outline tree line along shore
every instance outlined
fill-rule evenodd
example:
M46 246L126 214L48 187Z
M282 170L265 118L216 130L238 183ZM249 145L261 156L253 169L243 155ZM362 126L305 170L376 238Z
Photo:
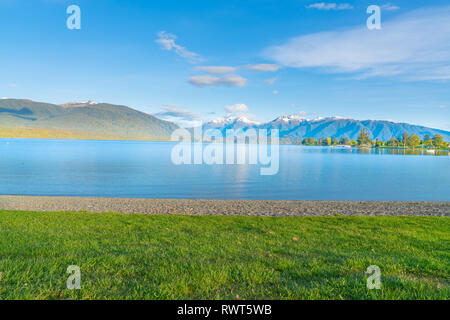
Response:
M328 137L316 139L309 137L303 139L300 144L310 146L336 146L340 145L347 146L364 147L387 148L416 148L440 150L449 150L450 146L449 142L445 141L441 135L437 134L433 136L427 135L426 134L422 140L417 134L408 135L405 131L400 137L393 137L387 141L383 141L378 139L374 140L371 139L368 132L364 129L362 129L356 141L347 137L343 137L339 139L335 137Z

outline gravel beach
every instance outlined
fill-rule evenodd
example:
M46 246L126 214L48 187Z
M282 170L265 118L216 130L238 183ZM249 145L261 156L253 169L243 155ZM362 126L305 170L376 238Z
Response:
M339 214L344 215L357 215L376 216L380 215L403 216L450 216L450 202L417 202L383 201L296 201L274 200L213 200L191 199L154 199L120 198L68 197L18 196L0 196L0 210L55 211L119 212L124 213L157 214L221 215L281 216L322 216Z

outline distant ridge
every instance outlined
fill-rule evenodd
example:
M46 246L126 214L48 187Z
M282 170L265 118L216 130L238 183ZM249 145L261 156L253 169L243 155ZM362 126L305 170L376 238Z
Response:
M88 102L71 102L64 104L60 105L61 107L66 108L71 108L84 107L92 105L96 105L99 104L90 100L86 101Z
M281 138L287 139L293 142L301 141L303 138L310 137L315 139L331 137L335 137L339 139L345 137L356 140L361 130L366 129L373 140L378 139L382 141L387 141L393 137L400 137L405 131L408 135L415 134L422 138L426 135L434 136L435 134L439 134L443 136L446 141L450 140L450 132L442 130L404 123L399 123L383 120L357 120L339 117L308 119L302 117L298 115L292 115L288 116L282 116L266 123L260 123L249 120L244 117L237 117L221 118L208 122L203 125L203 130L214 129L221 130L224 135L227 129L238 129L245 130L253 128L256 129L278 129Z
M124 106L102 103L97 103L90 101L79 103L75 102L59 105L37 102L29 100L9 99L0 99L0 137L60 138L89 139L116 139L139 140L169 140L172 132L179 127L171 122L164 121L153 116Z
M82 102L72 102L60 105L17 99L0 99L0 137L35 138L99 139L110 140L118 139L129 140L169 140L173 131L179 127L175 124L125 106L90 101ZM298 142L307 136L316 139L330 137L340 138L345 137L356 140L361 130L366 129L373 140L387 141L393 137L400 137L405 131L408 135L415 134L423 139L425 135L433 136L440 133L446 141L450 141L450 132L442 130L404 123L399 123L383 120L357 120L339 117L309 119L296 115L286 115L265 123L256 122L245 117L237 117L219 118L203 124L203 130L218 129L225 135L227 129L243 130L252 129L278 129L283 142Z

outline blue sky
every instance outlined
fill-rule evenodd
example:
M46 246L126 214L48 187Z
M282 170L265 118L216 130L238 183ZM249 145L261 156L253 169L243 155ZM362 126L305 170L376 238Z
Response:
M15 0L0 0L0 27L2 46L0 52L0 97L23 98L54 103L91 100L125 105L175 121L184 126L227 115L244 115L258 121L269 121L278 116L298 113L308 118L323 116L340 116L358 119L386 119L450 130L450 8L448 0L340 1L263 0L255 1L209 1ZM81 7L81 30L68 30L66 8L73 3ZM367 30L368 5L381 6L382 30Z

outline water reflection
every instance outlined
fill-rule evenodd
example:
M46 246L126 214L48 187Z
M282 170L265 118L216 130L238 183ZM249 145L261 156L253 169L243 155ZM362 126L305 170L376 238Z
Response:
M243 164L239 165L175 165L171 160L171 150L177 143L162 142L38 140L32 139L0 139L0 194L80 196L135 197L142 198L199 198L224 199L340 200L383 200L450 201L450 177L448 152L441 151L434 154L418 149L366 149L335 147L312 147L293 145L281 145L279 151L279 172L271 176L260 175L260 165Z
M326 148L328 152L341 152L345 151L358 153L363 154L369 154L392 155L416 155L437 156L450 156L450 151L446 150L422 149L415 149L405 148L407 149L399 148L360 148L338 147L316 147L319 148Z

